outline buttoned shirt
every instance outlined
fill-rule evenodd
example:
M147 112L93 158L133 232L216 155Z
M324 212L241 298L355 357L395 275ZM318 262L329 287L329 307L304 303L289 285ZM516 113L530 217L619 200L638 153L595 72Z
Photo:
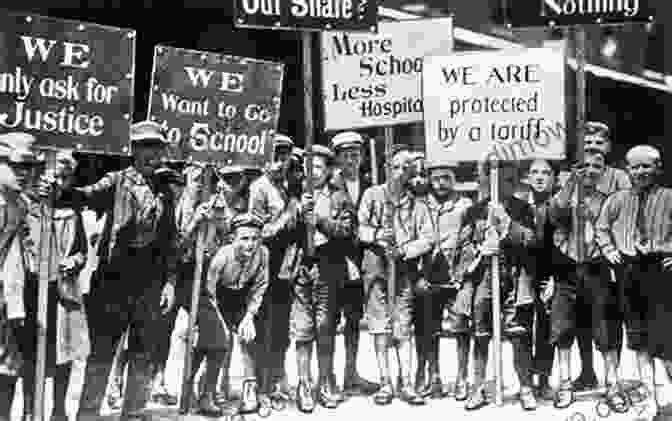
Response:
M289 195L286 186L280 185L270 179L268 175L264 174L258 178L250 185L249 204L249 211L255 214L261 218L265 225L261 235L266 239L270 239L276 236L285 228L295 222L298 215L296 212L286 212L290 203Z
M268 249L262 244L247 261L242 261L237 258L234 244L229 244L219 249L212 261L208 270L206 289L210 297L216 297L217 288L225 288L235 290L248 289L246 308L247 313L256 317L268 285L269 271L269 257Z
M644 210L644 229L646 233L647 240L643 245L637 227L637 214L639 206L639 196L637 190L626 190L617 192L607 198L603 206L596 225L596 233L598 244L605 255L615 250L627 256L635 256L639 253L644 254L662 253L667 254L672 253L672 189L659 186L654 186L648 193Z
M10 190L0 190L0 307L6 310L4 315L0 311L0 318L15 319L25 318L26 312L24 298L25 277L27 269L24 253L24 233L22 228L25 222L29 207L26 196Z
M446 258L448 262L452 262L455 256L459 234L461 228L467 211L473 204L472 199L461 197L455 197L440 203L433 195L427 195L427 202L432 218L436 236L435 243L436 249L441 252Z
M578 261L576 233L574 228L577 223L577 197L575 189L570 199L566 201L567 193L566 188L552 198L549 208L549 216L553 224L556 228L553 234L553 239L554 245L560 252L574 261ZM596 225L602 206L608 196L597 189L587 194L583 197L585 208L588 213L585 217L584 222L584 255L587 260L593 260L600 257L600 252L595 233Z
M331 240L351 240L355 229L355 211L354 206L347 196L345 191L336 189L328 184L314 191L315 201L315 207L314 211L316 217L315 248L325 244Z

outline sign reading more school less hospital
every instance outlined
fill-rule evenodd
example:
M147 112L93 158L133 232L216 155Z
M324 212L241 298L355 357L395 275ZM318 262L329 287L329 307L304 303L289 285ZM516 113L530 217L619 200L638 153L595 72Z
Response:
M378 0L234 0L234 25L239 27L315 31L332 30L377 32L377 18Z
M518 0L509 2L508 10L505 10L507 22L513 27L534 27L551 25L556 26L566 26L590 24L621 24L643 22L653 22L655 14L655 9L653 0Z

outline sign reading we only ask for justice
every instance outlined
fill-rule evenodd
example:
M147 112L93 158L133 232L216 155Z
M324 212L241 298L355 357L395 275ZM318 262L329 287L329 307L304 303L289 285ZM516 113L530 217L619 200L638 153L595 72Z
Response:
M75 21L3 11L0 15L0 132L19 131L28 132L36 136L37 146L122 154L127 151L128 137L133 100L133 74L135 47L135 31Z
M341 32L325 32L322 37L323 72L323 94L326 130L337 130L377 126L389 126L423 121L423 101L421 93L421 77L423 69L423 57L429 55L443 55L453 53L452 18L422 20L387 23L380 23L378 35L345 33Z
M191 159L195 161L260 167L271 159L273 135L277 127L281 97L283 65L259 60L163 46L156 46L149 107L149 118L163 125L171 144L170 157L177 159Z
M536 158L551 159L565 159L565 103L564 99L565 73L564 51L553 48L534 48L521 51L463 53L450 56L426 57L423 78L427 155L440 162L497 160L512 161Z

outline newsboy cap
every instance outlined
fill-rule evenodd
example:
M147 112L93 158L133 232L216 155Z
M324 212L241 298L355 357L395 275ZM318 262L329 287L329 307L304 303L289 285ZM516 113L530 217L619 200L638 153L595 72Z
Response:
M235 216L232 221L231 226L232 230L235 230L240 227L251 227L259 229L263 228L263 221L256 215L252 213L243 213Z
M34 153L31 148L36 140L34 136L27 133L19 132L13 132L0 135L0 160L11 163L22 164L39 164L44 163Z
M327 147L323 145L315 144L314 144L311 149L313 156L320 156L324 157L328 161L332 160L334 157L334 153Z
M586 123L585 128L585 137L592 137L601 138L609 140L610 138L610 129L608 125L604 123L600 122L591 121Z
M166 145L169 143L165 136L163 128L156 122L145 120L132 124L130 130L130 140L132 144L143 144L147 145L151 144Z
M353 147L361 147L364 145L364 141L361 135L355 132L351 131L347 131L338 134L333 137L331 141L331 148L335 151L342 149Z
M273 139L273 145L274 149L276 149L280 147L286 147L291 148L295 145L293 140L288 136L283 134L277 133L276 133Z

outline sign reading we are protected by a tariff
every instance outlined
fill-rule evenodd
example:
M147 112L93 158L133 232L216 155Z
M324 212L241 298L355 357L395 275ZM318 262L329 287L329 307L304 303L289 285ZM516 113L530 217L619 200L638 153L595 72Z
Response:
M3 11L0 15L0 133L14 131L29 132L36 137L38 147L74 149L84 151L112 153L126 153L128 146L128 136L132 111L135 43L135 31L82 22L21 13Z
M427 156L438 162L449 164L456 161L516 161L536 158L549 159L564 159L566 142L565 131L566 125L564 95L565 68L564 51L553 48L535 48L521 51L462 53L449 56L426 57L423 75L423 85L426 150Z
M278 122L284 68L282 64L259 60L163 46L156 46L151 91L149 103L149 118L163 125L171 144L170 152L171 158L216 163L222 165L239 165L260 167L272 158L272 141Z
M453 35L452 17L401 22L381 23L377 35L336 32L327 32L322 35L323 77L323 94L326 131L377 126L388 126L421 122L423 117L423 101L421 93L421 79L424 55L449 55L453 50Z

